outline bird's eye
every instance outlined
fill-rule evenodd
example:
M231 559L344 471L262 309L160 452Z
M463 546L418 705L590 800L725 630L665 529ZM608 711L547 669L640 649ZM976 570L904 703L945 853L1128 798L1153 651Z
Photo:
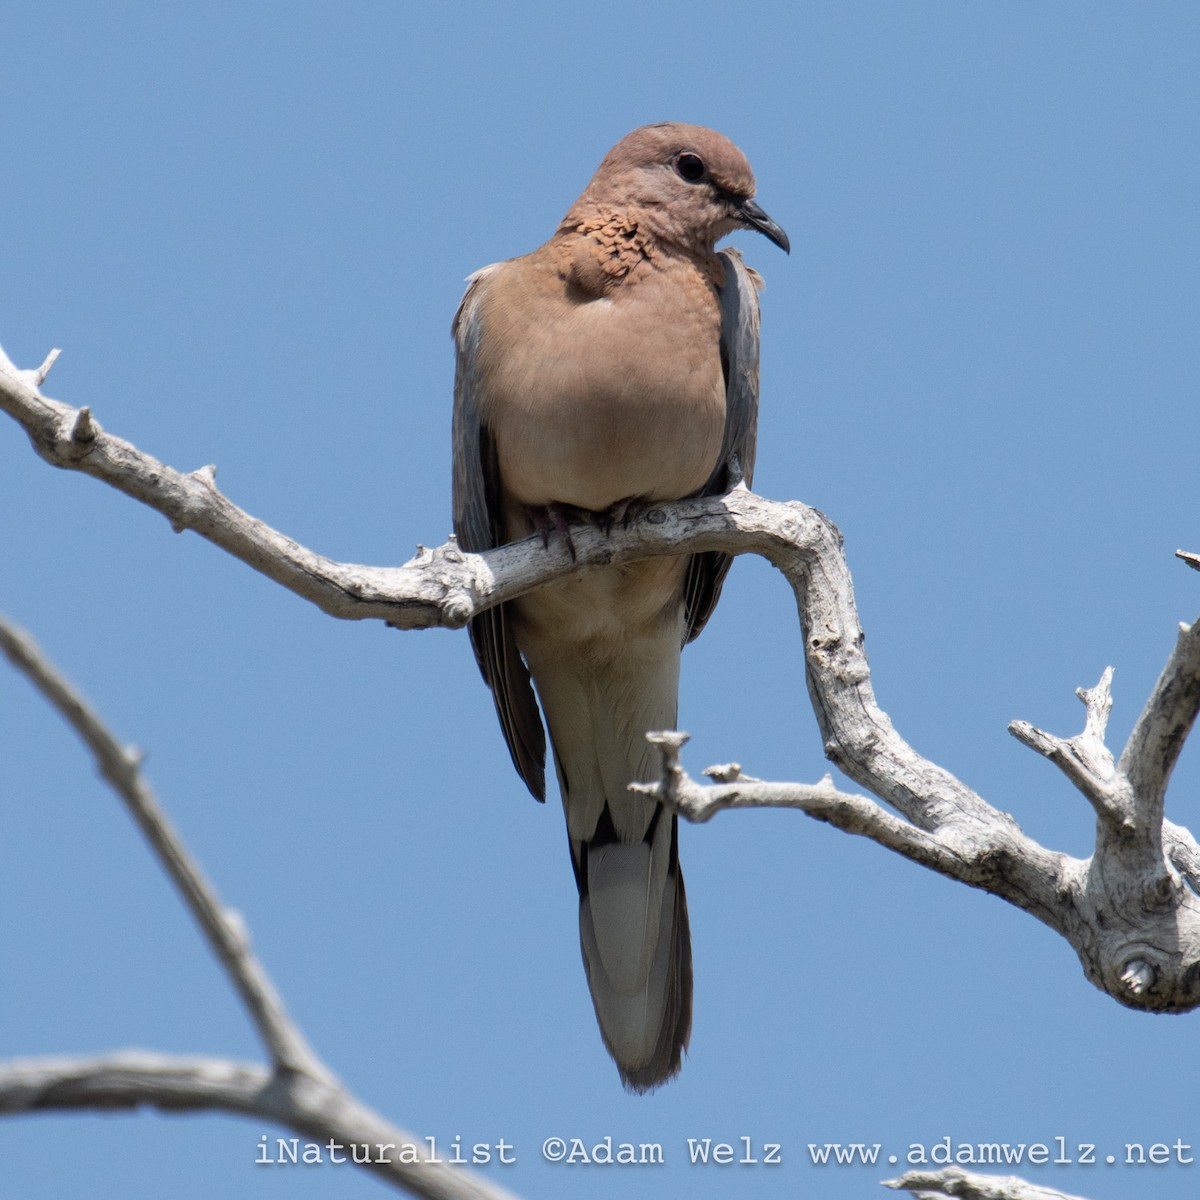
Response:
M679 175L686 181L690 183L699 182L706 174L705 164L700 157L692 153L685 152L678 155L676 159L676 169Z

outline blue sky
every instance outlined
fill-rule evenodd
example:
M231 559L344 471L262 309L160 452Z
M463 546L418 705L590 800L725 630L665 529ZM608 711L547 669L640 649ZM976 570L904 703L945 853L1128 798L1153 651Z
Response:
M1197 492L1200 12L1192 3L818 2L565 9L560 5L16 3L5 10L0 100L8 173L0 195L0 344L24 367L64 348L46 389L180 470L214 462L231 499L314 550L347 561L394 564L449 533L450 319L469 271L543 242L618 137L653 119L707 123L735 138L757 170L760 202L791 234L791 258L750 234L734 239L766 277L758 491L819 506L844 530L879 699L906 738L1054 848L1086 854L1093 826L1083 797L1005 731L1014 717L1069 735L1083 722L1073 691L1115 665L1112 741L1121 745L1176 636L1200 608L1200 579L1172 558L1176 547L1200 550ZM879 1142L886 1157L919 1142L1085 1142L1123 1158L1125 1143L1200 1143L1194 1112L1200 1019L1129 1013L1088 985L1070 948L1025 914L790 812L730 814L683 834L698 996L691 1054L679 1079L648 1098L624 1095L595 1030L578 954L574 890L557 801L537 807L513 773L464 635L338 623L123 496L41 463L12 423L0 423L0 609L34 632L125 738L147 749L150 779L227 902L244 912L260 952L314 1046L363 1099L421 1135L515 1144L519 1162L492 1175L523 1197L871 1197L901 1166L814 1167L808 1143ZM142 1048L257 1057L236 1001L134 831L67 732L12 672L0 671L0 1057ZM55 1116L0 1121L0 1162L14 1196L356 1198L379 1185L347 1168L254 1167L260 1126L229 1118ZM685 654L681 714L692 769L735 759L760 778L814 780L827 770L805 692L792 597L770 567L742 559L704 636ZM1057 1166L1026 1172L1032 1180L1096 1199L1195 1196L1198 1166ZM663 1167L552 1167L539 1160L544 1138L662 1142ZM783 1165L688 1166L688 1137L781 1143ZM1199 771L1193 746L1178 766L1167 815L1195 828Z

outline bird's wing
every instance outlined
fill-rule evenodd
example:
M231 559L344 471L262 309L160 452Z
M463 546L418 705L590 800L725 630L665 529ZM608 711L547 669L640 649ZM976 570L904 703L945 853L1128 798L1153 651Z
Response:
M721 352L726 384L726 423L720 459L700 495L723 495L738 479L730 473L732 457L736 456L742 478L749 487L755 465L759 385L759 338L760 320L758 294L762 279L744 263L738 250L728 249L719 252L725 267L725 282L720 291L721 313ZM704 552L691 556L686 582L686 641L696 638L715 607L733 556L719 552Z
M483 551L504 543L502 500L494 443L480 416L480 379L479 374L480 302L494 264L474 273L453 322L453 334L457 349L453 425L453 524L459 545L466 551ZM536 800L545 800L545 734L527 668L518 651L510 629L511 615L504 604L489 609L470 622L470 636L479 668L490 689L514 765Z

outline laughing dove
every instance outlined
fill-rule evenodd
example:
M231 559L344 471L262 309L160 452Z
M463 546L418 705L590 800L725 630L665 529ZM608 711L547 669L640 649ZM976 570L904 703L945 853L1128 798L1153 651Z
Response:
M737 228L757 229L787 252L788 236L754 201L755 181L744 155L723 135L698 126L663 122L633 131L612 149L549 241L532 253L476 271L455 317L454 524L461 547L476 552L531 535L560 536L573 552L567 520L591 519L605 528L652 503L722 492L753 471L757 409L760 281L734 250L715 252L716 241ZM702 629L717 600L730 559L716 552L592 570L481 614L470 629L478 664L490 688L514 764L535 798L544 799L545 740L533 688L540 699L553 747L578 891L581 950L601 1034L627 1088L645 1092L676 1073L691 1030L692 978L689 926L674 815L626 786L659 773L646 731L675 728L681 648Z

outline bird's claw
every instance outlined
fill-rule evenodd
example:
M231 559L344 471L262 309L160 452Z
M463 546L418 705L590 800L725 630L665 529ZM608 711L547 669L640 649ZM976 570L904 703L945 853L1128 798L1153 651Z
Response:
M613 527L618 524L626 530L645 510L647 502L641 498L632 496L620 500L603 512L594 514L596 523L606 537L610 534Z
M576 561L577 556L575 546L570 531L568 507L555 502L545 506L538 506L530 508L530 515L541 538L545 549L549 548L552 536L557 535L568 552L572 561Z
M649 502L639 497L628 497L617 502L604 511L591 511L556 502L543 506L531 506L528 511L535 528L541 537L544 548L548 549L552 538L559 538L574 562L577 558L576 550L570 530L571 521L586 521L596 526L607 537L617 524L626 529L647 510Z

